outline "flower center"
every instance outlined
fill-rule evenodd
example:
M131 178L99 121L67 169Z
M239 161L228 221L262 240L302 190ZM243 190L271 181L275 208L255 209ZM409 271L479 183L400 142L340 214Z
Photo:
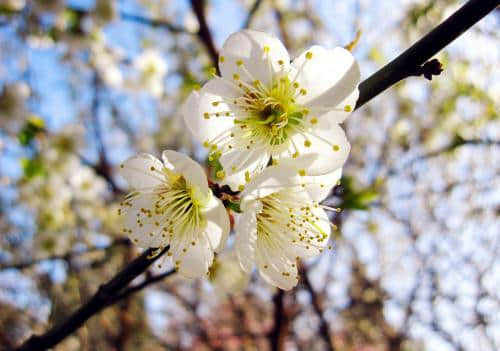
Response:
M292 134L298 131L298 126L303 122L308 110L297 104L295 99L302 91L297 83L290 81L289 76L283 76L274 78L271 84L267 87L257 80L250 85L246 86L240 82L240 88L245 88L245 93L241 98L234 101L234 104L242 111L241 116L236 116L235 123L238 124L243 131L243 137L253 142L257 142L274 146L278 146L284 144Z
M156 200L154 204L155 214L163 216L168 220L168 226L166 227L168 231L180 233L197 229L205 225L205 221L201 211L206 203L206 196L203 196L197 187L189 187L183 176L174 173L168 170L163 170L166 174L167 181L165 185L158 188L156 192Z
M307 249L311 247L322 247L321 243L328 238L329 234L322 229L320 225L320 221L325 220L318 217L314 212L314 208L318 207L316 203L307 202L301 197L288 191L281 191L267 196L261 199L262 207L261 211L257 216L257 232L258 238L264 240L273 247L280 246L276 241L285 242L303 246Z

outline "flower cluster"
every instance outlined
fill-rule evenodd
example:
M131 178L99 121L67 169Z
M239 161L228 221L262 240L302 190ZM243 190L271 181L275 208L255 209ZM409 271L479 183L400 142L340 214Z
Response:
M95 221L105 206L104 200L110 195L106 183L92 168L84 164L75 154L76 150L80 150L84 144L84 128L80 125L66 125L62 130L55 134L51 134L49 138L40 138L40 152L32 159L23 160L24 176L19 185L19 197L28 208L36 214L37 233L34 237L34 245L41 251L51 254L61 255L68 252L74 242L78 240L84 241L90 237L95 229ZM75 235L75 228L79 228L79 235Z
M292 289L298 282L297 261L301 258L317 256L327 247L332 227L325 210L335 210L320 204L340 178L350 146L340 125L354 108L358 95L359 69L351 53L343 48L327 49L315 45L290 62L287 51L279 40L262 32L245 30L231 35L224 44L219 59L220 77L216 76L188 98L184 107L184 119L190 131L209 151L209 159L218 163L214 181L239 192L241 212L235 226L234 254L242 271L250 274L255 264L262 277L269 283L282 289ZM173 151L164 151L162 162L149 155L140 155L131 158L121 165L122 174L134 189L122 203L120 213L125 214L124 232L140 247L170 247L169 252L181 274L192 278L208 274L211 280L221 282L222 286L240 287L245 278L224 279L217 276L217 272L237 271L233 268L225 270L220 267L226 260L217 260L211 269L214 253L224 248L230 229L229 219L223 204L210 190L204 170L188 157Z

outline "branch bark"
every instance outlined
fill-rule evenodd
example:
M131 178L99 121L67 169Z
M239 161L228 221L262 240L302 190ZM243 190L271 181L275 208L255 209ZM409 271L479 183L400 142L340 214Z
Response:
M259 8L262 3L262 0L256 0L253 4L249 11L249 12L245 21L242 28L244 29L249 27L253 19Z
M285 342L286 335L287 325L284 307L284 300L285 292L279 288L273 298L274 310L274 325L272 329L269 334L270 347L271 351L283 351Z
M41 335L33 335L22 345L15 351L39 351L48 349L56 345L66 337L82 326L88 319L102 310L113 302L116 295L123 291L129 283L142 273L155 261L169 249L165 248L157 255L153 258L150 256L156 251L153 249L148 249L142 254L128 265L112 279L108 283L101 285L93 297L66 320L55 326L45 333Z
M120 14L120 18L124 20L130 21L149 26L156 28L163 28L173 33L183 33L192 34L184 28L175 25L167 21L160 19L155 19L129 13L121 11Z
M360 107L396 83L411 76L416 75L422 70L422 66L438 52L445 47L493 10L500 4L500 0L470 0L451 16L392 61L371 76L364 80L359 86L360 94L359 98L357 102L356 109Z
M215 46L212 35L207 23L205 13L205 0L191 0L192 9L199 23L199 29L197 35L202 42L205 46L212 62L218 73L218 52Z
M107 246L97 246L89 247L83 250L71 251L67 253L59 255L55 255L46 257L39 258L35 258L25 261L14 263L6 263L0 265L0 271L8 269L24 269L43 262L58 260L70 261L75 258L83 255L100 251L105 251L110 250L118 246L122 246L129 245L130 241L126 238L122 238L114 241Z
M335 348L331 338L327 321L324 317L322 308L320 298L314 289L308 276L307 268L303 265L300 270L303 283L310 295L313 307L314 310L320 320L319 331L327 346L327 350L334 351Z

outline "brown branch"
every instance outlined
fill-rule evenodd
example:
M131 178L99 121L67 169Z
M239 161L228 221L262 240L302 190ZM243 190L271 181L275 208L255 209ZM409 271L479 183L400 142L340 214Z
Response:
M324 317L322 308L320 298L314 289L312 285L308 275L307 268L302 265L300 272L303 284L309 293L312 302L313 308L318 317L320 322L319 331L327 346L327 350L334 351L335 348L331 338L327 321Z
M143 282L133 286L129 287L121 292L120 294L116 295L110 304L112 304L137 292L138 292L148 286L157 283L174 274L177 271L174 269L167 271L157 275L152 276L143 281Z
M392 61L361 83L359 87L360 95L356 105L356 109L364 105L364 104L396 83L404 79L416 74L420 71L424 71L434 67L430 62L425 69L426 62L429 60L437 53L493 10L499 5L500 0L470 0L451 16Z
M244 29L249 27L254 17L263 1L261 0L255 0L255 1L250 9L246 19L242 28Z
M142 273L155 261L165 253L169 249L167 247L154 257L150 257L155 253L155 249L149 249L129 264L113 278L107 283L100 286L98 290L87 303L84 304L67 319L61 323L53 327L48 331L41 335L33 335L15 351L39 351L51 348L81 327L88 319L108 306L114 301L116 295L123 291L129 283Z
M191 6L194 13L199 23L199 29L197 33L196 33L201 42L203 43L207 50L210 57L212 63L218 72L218 52L215 46L212 35L207 23L205 13L205 0L191 0Z
M97 246L89 247L85 249L72 251L64 254L58 255L54 255L46 257L36 258L21 262L12 263L8 263L0 265L0 270L13 269L24 269L40 263L48 261L61 260L68 262L79 256L81 256L90 253L101 251L107 251L115 247L125 245L129 245L130 241L125 238L114 240L109 246Z
M181 33L194 34L181 27L177 26L167 21L159 19L150 18L124 12L120 12L120 18L124 20L130 21L145 25L150 26L154 28L162 28L167 30L173 33Z
M283 42L284 46L288 49L290 49L292 44L292 42L289 35L286 27L286 23L283 12L276 6L273 6L273 10L278 26Z
M282 289L278 289L273 298L274 310L274 325L272 329L269 334L270 347L271 351L283 351L284 347L287 329L287 325L285 313L284 308L284 299L285 293Z
M438 149L431 151L415 157L405 162L402 166L398 167L394 167L390 168L387 172L387 176L393 176L406 169L416 163L433 158L452 151L460 147L465 145L484 146L490 146L495 145L500 146L500 141L487 139L486 140L478 139L474 139L466 140L457 135L451 143Z

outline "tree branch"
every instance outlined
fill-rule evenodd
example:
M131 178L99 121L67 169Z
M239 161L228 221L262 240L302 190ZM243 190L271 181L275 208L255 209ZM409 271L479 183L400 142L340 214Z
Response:
M327 346L327 350L334 351L335 348L330 335L328 324L324 317L319 296L314 289L308 276L307 268L303 265L300 270L303 283L308 292L309 292L314 310L320 320L319 331Z
M359 87L360 95L356 105L356 109L362 106L373 98L401 80L417 74L423 69L425 64L429 59L489 13L495 9L499 4L500 0L470 0L451 16L409 48L395 59L361 83Z
M168 30L173 33L184 33L193 34L184 28L174 25L171 23L164 20L145 17L125 12L119 12L121 19L149 26L156 28L163 28Z
M150 257L155 253L155 249L148 249L142 254L128 265L112 279L108 283L101 285L96 293L87 303L83 305L65 321L55 326L45 333L41 335L33 335L15 351L38 351L45 350L54 346L79 328L91 317L109 305L114 301L116 295L123 291L129 283L142 273L155 261L167 251L168 247L152 258Z
M284 297L285 293L282 289L277 289L277 291L273 298L274 310L274 325L272 329L269 334L270 347L271 351L284 351L284 346L286 327L286 320L284 308Z
M205 13L205 0L191 0L192 9L199 23L199 29L197 35L202 42L205 46L212 62L218 73L218 52L213 41L213 37L207 23Z
M242 28L244 29L249 27L255 15L259 8L262 3L262 0L255 0L255 1L250 9L246 19Z
M437 157L445 153L450 152L460 147L465 145L486 146L490 146L495 145L500 146L500 141L487 139L485 140L477 139L473 139L467 140L457 136L450 144L442 147L436 150L431 151L415 157L407 161L399 167L394 167L390 168L387 172L387 176L390 177L398 174L402 171L406 169L416 163L422 161Z
M120 294L116 295L110 303L110 305L139 291L143 289L148 286L161 281L166 278L174 274L177 270L173 269L163 273L153 276L145 280L141 283L130 287L122 291Z

